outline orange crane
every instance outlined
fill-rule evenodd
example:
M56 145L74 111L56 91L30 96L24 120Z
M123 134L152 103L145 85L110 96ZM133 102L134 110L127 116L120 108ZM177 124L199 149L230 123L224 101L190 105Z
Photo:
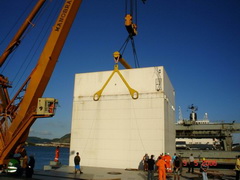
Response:
M53 98L41 98L49 81L67 36L78 10L81 4L82 0L66 0L57 19L50 35L34 69L12 99L10 97L8 93L8 88L11 88L11 85L7 78L0 74L0 165L7 164L9 159L16 153L25 153L24 145L29 133L30 128L37 118L49 117L54 116L55 106L57 100ZM39 0L38 2L28 17L10 43L0 58L0 67L4 63L10 53L19 45L21 37L28 26L30 25L33 18L45 2L47 0Z

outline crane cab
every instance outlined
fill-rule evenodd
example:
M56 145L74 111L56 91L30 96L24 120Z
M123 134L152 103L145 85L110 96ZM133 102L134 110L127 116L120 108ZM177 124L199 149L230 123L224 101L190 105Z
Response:
M38 115L46 115L53 116L55 113L56 106L58 102L58 100L53 98L38 98L37 114Z

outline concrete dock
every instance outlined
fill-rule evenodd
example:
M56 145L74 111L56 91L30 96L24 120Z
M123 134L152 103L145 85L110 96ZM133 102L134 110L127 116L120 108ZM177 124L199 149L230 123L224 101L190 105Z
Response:
M83 174L79 174L79 171L76 175L74 172L74 167L70 166L62 166L58 169L46 170L35 170L33 177L27 179L37 180L65 180L69 179L86 180L147 180L147 172L142 171L133 169L117 169L93 167L82 167ZM235 171L228 169L209 169L208 175L209 179L235 180ZM198 180L202 179L200 174L199 169L195 169L195 173L187 173L187 168L183 168L182 176L179 178L182 180ZM11 180L22 179L26 179L25 177L11 177L4 175L0 175L0 179L5 178L3 179ZM173 180L174 178L173 173L168 173L167 178L169 180ZM158 175L159 174L155 173L155 179L158 180Z

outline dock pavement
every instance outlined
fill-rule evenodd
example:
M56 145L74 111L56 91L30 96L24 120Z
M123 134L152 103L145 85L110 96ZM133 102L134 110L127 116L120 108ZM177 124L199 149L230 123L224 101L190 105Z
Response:
M32 178L18 177L14 177L4 176L4 179L9 180L25 179L38 180L72 180L70 179L79 180L147 180L147 173L141 170L131 169L119 169L111 168L89 167L82 167L83 174L77 173L76 175L74 172L74 167L62 165L60 168L48 170L36 170ZM230 169L209 169L208 176L209 180L216 180L220 179L225 180L235 180L235 171ZM194 173L188 173L187 168L183 168L182 174L180 178L182 180L202 180L201 174L198 169L195 169ZM171 173L167 173L167 180L174 180L174 175ZM158 175L159 174L155 173L155 180L158 180ZM0 179L2 179L3 175L0 175Z

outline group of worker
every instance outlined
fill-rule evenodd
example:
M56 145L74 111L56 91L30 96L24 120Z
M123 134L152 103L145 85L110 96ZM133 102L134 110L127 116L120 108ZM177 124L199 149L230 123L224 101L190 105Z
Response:
M34 172L35 160L33 155L27 156L26 150L24 150L20 153L20 157L16 157L9 160L7 167L7 173L23 176L21 175L25 174L26 178L31 178Z
M154 154L153 156L152 154L150 159L147 153L146 153L143 158L143 162L144 170L148 172L148 180L152 180L154 179L155 165L157 168L159 179L160 180L166 180L166 176L168 172L169 173L173 172L174 174L174 180L176 179L180 179L180 177L182 170L182 159L180 155L177 156L176 153L171 157L169 153L161 154L160 155L157 160L154 160Z

